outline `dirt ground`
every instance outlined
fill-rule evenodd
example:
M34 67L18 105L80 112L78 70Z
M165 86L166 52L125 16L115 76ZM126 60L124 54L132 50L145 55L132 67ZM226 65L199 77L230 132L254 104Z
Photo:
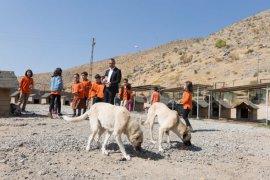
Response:
M143 152L135 152L124 136L125 147L132 158L130 161L124 161L117 145L112 136L107 147L110 153L108 157L101 154L101 150L93 147L90 152L86 152L85 148L89 134L89 124L87 120L75 123L68 123L61 119L47 119L48 105L27 105L28 111L34 112L34 115L24 115L20 117L8 117L0 118L0 179L153 179L258 179L270 179L270 129L250 124L221 122L212 120L190 120L195 131L192 135L192 147L185 147L180 139L171 133L171 147L164 143L166 153L159 153L156 145L152 144L149 139L149 132L148 127L141 126L144 133ZM71 114L71 107L63 106L63 114ZM134 118L146 118L146 114L132 113ZM158 125L155 124L154 134L155 140L157 137L157 131Z

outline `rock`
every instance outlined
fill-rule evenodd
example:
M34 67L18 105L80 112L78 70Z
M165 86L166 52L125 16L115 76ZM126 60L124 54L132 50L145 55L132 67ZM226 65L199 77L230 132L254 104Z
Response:
M40 176L45 175L48 173L46 171L42 171L42 170L38 172L38 175L42 175Z
M1 161L0 159L0 163L2 163L6 164L6 162L10 159L2 159Z

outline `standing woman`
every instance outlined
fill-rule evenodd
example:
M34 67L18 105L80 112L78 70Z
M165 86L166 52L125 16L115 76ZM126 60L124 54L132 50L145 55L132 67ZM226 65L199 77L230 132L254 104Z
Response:
M155 103L156 102L160 102L160 95L158 91L158 87L154 87L154 92L152 93L151 100L151 104Z
M187 127L191 130L189 131L193 131L193 129L189 121L188 116L192 108L192 98L193 86L191 81L186 81L184 85L184 90L182 100L179 101L183 104L183 119L185 120Z
M62 69L60 68L56 68L50 81L51 96L51 100L49 110L48 116L51 118L53 118L52 115L52 111L55 107L59 116L62 116L61 111L61 93L63 89L62 73Z
M20 94L19 100L17 106L24 112L25 110L26 105L28 100L28 98L31 92L34 87L33 88L34 84L34 83L32 78L33 74L32 70L28 69L27 71L26 69L25 75L21 80L19 84L19 88ZM20 104L23 104L21 109L20 106L22 105Z

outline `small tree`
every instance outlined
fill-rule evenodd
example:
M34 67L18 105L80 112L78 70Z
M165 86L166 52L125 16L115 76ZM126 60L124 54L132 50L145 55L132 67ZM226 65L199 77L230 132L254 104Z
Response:
M221 39L220 39L216 42L215 47L217 48L221 48L226 46L226 41L225 41Z

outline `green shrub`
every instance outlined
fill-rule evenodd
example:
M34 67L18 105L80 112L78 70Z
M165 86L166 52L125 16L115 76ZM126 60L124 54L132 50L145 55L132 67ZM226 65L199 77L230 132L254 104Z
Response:
M132 78L132 74L128 74L127 77L128 79Z
M226 46L226 41L225 41L221 39L220 39L216 42L215 47L217 48L221 48Z
M247 49L249 50L245 53L248 54L254 52L254 50L252 49Z
M167 54L168 53L163 53L162 56L163 60Z

